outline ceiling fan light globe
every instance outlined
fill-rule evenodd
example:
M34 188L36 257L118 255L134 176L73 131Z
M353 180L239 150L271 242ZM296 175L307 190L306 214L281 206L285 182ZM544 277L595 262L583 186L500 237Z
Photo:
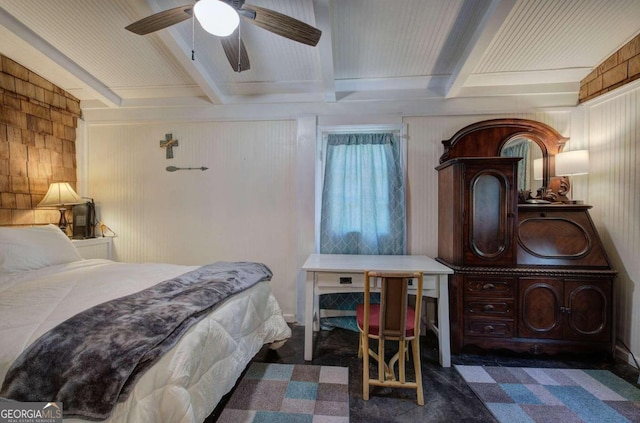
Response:
M199 0L194 7L194 14L205 31L214 35L223 37L231 35L239 25L239 15L230 5L218 0Z

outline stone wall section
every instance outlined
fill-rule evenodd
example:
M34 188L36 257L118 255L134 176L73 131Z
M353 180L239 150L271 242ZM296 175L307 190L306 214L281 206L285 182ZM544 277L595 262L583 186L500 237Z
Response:
M5 56L0 55L0 225L26 225L58 222L59 211L35 208L47 192L49 184L53 182L68 182L76 189L76 152L75 148L77 121L81 115L80 100L25 67Z
M579 96L579 103L589 100L640 78L640 34L633 39L615 53L608 58L581 81Z

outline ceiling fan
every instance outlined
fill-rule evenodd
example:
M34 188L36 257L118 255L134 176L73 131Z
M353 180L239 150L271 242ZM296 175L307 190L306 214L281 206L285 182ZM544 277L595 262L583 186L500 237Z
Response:
M259 27L288 39L312 46L317 45L321 35L320 30L299 20L272 10L244 3L244 0L196 0L195 5L186 5L170 9L148 16L125 27L129 31L141 35L145 35L166 28L195 16L206 31L216 35L220 36L221 43L228 60L235 72L250 70L249 58L240 34L239 17L242 16L244 20Z

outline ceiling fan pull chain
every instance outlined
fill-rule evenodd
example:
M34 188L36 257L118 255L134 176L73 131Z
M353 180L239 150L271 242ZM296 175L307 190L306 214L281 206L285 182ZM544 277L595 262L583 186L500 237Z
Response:
M193 62L195 59L195 16L193 16L192 19L192 45L191 58Z
M238 55L237 72L239 73L242 71L241 66L241 58L242 54L241 45L241 30L242 22L240 22L238 26Z

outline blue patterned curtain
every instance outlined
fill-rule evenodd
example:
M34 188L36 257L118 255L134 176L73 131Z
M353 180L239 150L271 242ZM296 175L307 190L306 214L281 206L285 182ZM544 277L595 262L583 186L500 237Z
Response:
M406 254L406 235L405 190L399 142L393 133L372 133L368 134L332 134L328 135L322 201L320 237L320 252L330 254L370 254L389 255ZM361 293L321 295L320 309L355 310L355 306L363 301ZM321 318L321 328L326 329L337 327L358 331L354 317ZM379 302L379 294L372 294L372 303Z
M329 134L327 144L325 171L322 199L320 238L320 252L335 254L404 254L406 242L405 195L404 182L400 154L399 143L393 133L373 133L371 134Z
M503 149L502 156L509 157L522 157L522 160L518 163L517 182L518 189L526 189L529 185L529 176L527 172L528 165L526 165L529 161L529 141L523 139L523 141Z

